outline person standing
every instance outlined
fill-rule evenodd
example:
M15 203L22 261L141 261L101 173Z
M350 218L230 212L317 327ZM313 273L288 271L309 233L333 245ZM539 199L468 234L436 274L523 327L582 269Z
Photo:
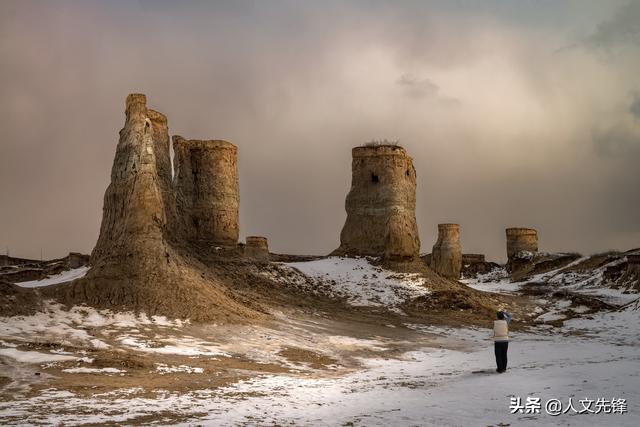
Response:
M499 373L505 372L507 367L507 354L509 341L508 330L508 325L512 319L512 315L503 311L497 311L497 320L494 321L494 347L497 369L495 370Z

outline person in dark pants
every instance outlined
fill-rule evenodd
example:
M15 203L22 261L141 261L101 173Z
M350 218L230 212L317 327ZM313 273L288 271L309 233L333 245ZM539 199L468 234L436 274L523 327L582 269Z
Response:
M508 330L508 325L512 319L512 317L509 313L501 311L497 311L497 320L494 321L494 347L497 369L495 370L499 373L505 372L507 367L507 354L509 341Z

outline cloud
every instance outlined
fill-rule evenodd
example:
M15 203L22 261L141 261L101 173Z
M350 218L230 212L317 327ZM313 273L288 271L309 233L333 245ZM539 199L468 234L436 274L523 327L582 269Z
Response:
M639 229L638 198L608 203L633 193L637 180L635 149L637 99L630 105L629 93L637 88L638 54L611 63L600 62L592 49L575 49L554 55L553 50L589 28L600 45L630 38L613 34L618 3L597 1L561 2L409 2L353 1L193 2L42 2L0 1L0 123L4 139L0 156L0 193L4 202L0 211L0 246L24 256L59 255L71 250L91 251L99 230L102 201L123 116L124 97L130 92L146 92L151 107L168 115L170 132L192 138L225 138L239 146L241 235L267 235L275 252L326 254L336 247L345 216L344 201L350 185L351 148L377 135L398 137L414 159L418 174L417 212L424 252L431 250L439 222L460 221L465 251L486 253L491 260L504 256L504 226L518 225L539 227L542 248L591 251L628 244L612 230L618 219L609 206L624 207L626 228Z
M640 119L640 93L635 93L632 95L633 99L629 108L629 112L637 119Z
M592 134L593 141L597 154L601 156L636 156L640 154L640 126L626 125L621 123L616 126L610 127L603 130L594 130Z
M403 74L397 81L397 83L403 90L406 95L412 98L433 98L438 96L439 87L427 78L420 79L410 74Z
M619 8L612 18L602 22L592 34L585 39L586 43L591 46L609 51L613 51L621 47L630 46L636 47L640 46L640 1L634 0Z
M640 93L636 92L631 92L631 103L627 109L622 108L613 110L611 114L605 118L600 118L599 122L592 131L592 139L596 154L605 157L623 157L633 159L640 155Z
M434 100L438 102L438 104L444 107L455 107L460 105L460 100L456 98L440 95L440 87L431 80L427 78L419 78L411 74L405 73L397 79L396 83L401 89L405 96L412 99L427 100Z

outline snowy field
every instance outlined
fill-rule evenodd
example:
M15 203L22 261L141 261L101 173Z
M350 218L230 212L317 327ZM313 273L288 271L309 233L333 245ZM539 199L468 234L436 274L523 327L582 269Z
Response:
M451 340L467 343L468 351L428 348L404 353L400 358L362 358L363 369L338 377L264 374L223 388L201 390L184 394L154 389L152 396L140 389L132 388L86 397L62 390L47 390L38 396L15 402L0 402L0 419L5 425L16 416L25 424L40 422L70 425L86 423L110 422L123 423L134 418L166 411L178 413L188 418L182 424L228 425L277 424L313 425L456 425L604 425L637 426L640 422L637 404L640 400L640 342L637 329L638 313L629 311L620 316L603 314L591 320L570 321L564 329L532 333L514 334L509 353L510 368L506 374L496 374L493 370L494 361L489 330L440 328L406 325L413 330L441 336L444 342ZM629 412L621 414L579 414L572 412L557 416L546 415L542 406L540 414L510 413L511 397L530 398L557 399L566 404L571 399L575 408L582 409L578 400L625 398ZM184 365L176 366L158 365L157 369L161 374L180 371L202 376L202 370ZM122 375L120 370L102 369L104 375ZM625 327L620 339L610 332ZM22 360L26 363L42 363L44 359ZM86 373L87 368L70 372Z
M230 402L220 399L206 409L209 414L205 419L212 423L241 424L255 417L263 423L314 425L451 425L601 425L608 423L615 425L638 426L640 415L634 407L639 400L640 351L637 346L618 346L596 339L588 341L559 335L542 336L523 334L516 338L510 349L511 370L502 375L492 372L493 352L488 344L489 331L443 331L442 335L472 342L476 345L476 351L426 350L406 353L403 360L387 360L375 359L366 361L367 370L338 379L328 380L269 376L231 387L222 392L261 394L266 396ZM551 399L555 398L567 403L571 397L577 409L581 409L578 399L623 398L630 402L631 412L624 414L579 414L571 412L558 416L542 414L510 414L509 406L511 397Z
M53 303L45 314L0 319L0 369L11 369L13 378L23 380L37 370L45 377L59 372L91 382L112 381L117 385L111 391L77 392L60 386L41 389L35 393L18 390L13 397L0 399L0 425L158 424L163 425L376 425L493 426L520 425L567 426L640 426L640 327L639 303L614 311L585 314L589 307L571 306L570 300L547 301L538 323L521 332L511 332L508 371L497 375L490 329L437 327L408 323L401 325L379 324L365 335L333 330L334 324L278 316L279 328L247 326L233 330L214 325L202 329L178 320L77 307L68 312ZM353 305L398 307L405 299L429 293L419 277L388 272L363 259L331 258L287 265L327 287L335 295ZM471 287L490 292L517 294L520 287L499 271L467 282ZM150 367L104 366L95 362L101 355L115 353L157 358ZM546 273L545 281L557 280L560 285L593 292L607 299L610 289L598 289L597 281L581 278L562 278L559 271ZM311 352L327 359L321 367L285 358L283 351L290 348ZM205 380L221 374L212 367L227 363L240 377L220 386L207 386ZM162 377L167 382L152 386L125 380L135 375ZM198 386L179 391L173 384L194 381ZM557 400L562 407L559 412L544 405ZM541 322L565 319L561 327ZM29 348L37 336L43 346ZM623 295L627 302L638 295Z

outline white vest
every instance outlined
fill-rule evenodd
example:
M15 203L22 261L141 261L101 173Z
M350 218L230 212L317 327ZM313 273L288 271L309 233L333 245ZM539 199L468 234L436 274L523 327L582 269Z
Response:
M508 332L508 325L506 320L494 320L494 341L509 341Z

